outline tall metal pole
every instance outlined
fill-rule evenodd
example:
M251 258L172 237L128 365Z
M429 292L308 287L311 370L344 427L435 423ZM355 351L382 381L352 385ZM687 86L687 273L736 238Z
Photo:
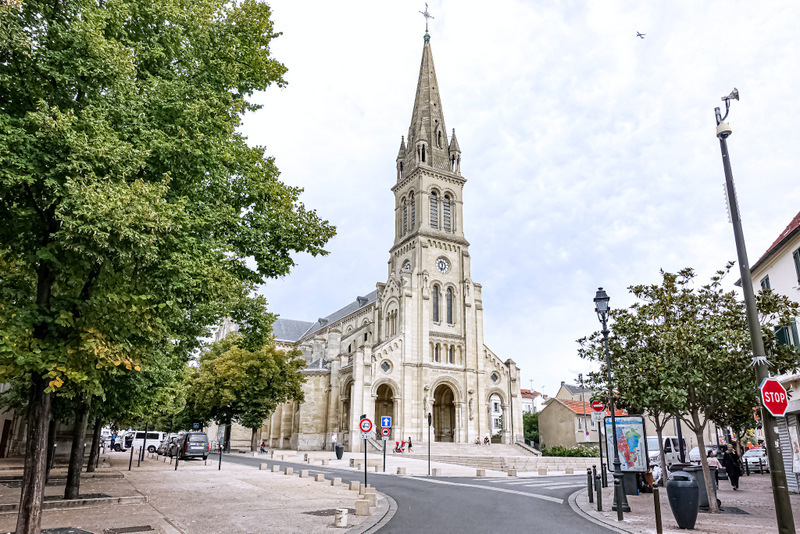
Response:
M735 242L746 309L746 313L753 354L752 364L756 372L756 388L769 376L767 367L768 363L764 347L753 288L751 275L736 196L726 138L733 132L725 121L731 98L738 100L738 92L735 88L733 93L727 97L722 97L726 104L726 115L722 118L719 107L715 108L715 114L725 177L725 182L731 221L733 226ZM777 420L768 410L762 410L764 435L770 467L771 482L779 534L795 534L795 528L782 455L778 445Z
M604 339L604 348L606 359L609 388L609 404L612 422L612 437L614 445L614 458L613 463L614 467L615 491L615 499L611 510L617 510L619 506L623 512L630 512L631 510L626 498L623 483L623 474L621 468L621 462L619 456L618 438L616 424L613 390L611 379L611 366L610 355L608 347L608 335L610 332L607 327L607 313L601 315L601 319L603 328L602 332Z

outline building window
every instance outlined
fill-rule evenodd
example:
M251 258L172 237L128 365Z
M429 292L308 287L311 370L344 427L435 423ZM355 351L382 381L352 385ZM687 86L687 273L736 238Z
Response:
M493 382L497 382L499 379L500 378L498 374L496 373L492 373L490 378Z
M439 359L440 347L437 343L434 347L434 362L439 362Z
M498 412L500 411L499 404L499 402L493 402L493 412L497 413Z
M412 231L415 227L415 199L414 194L412 191L409 195L410 203L410 228Z
M453 317L453 292L452 288L448 288L446 295L446 308L447 324L454 324Z
M384 360L381 364L381 369L386 373L388 373L389 372L391 368L391 364L388 361Z
M433 291L433 322L440 322L439 313L439 286L434 284Z
M454 348L452 345L449 349L449 362L450 364L454 364L455 363L454 358Z
M430 224L433 229L439 229L438 214L438 196L436 192L432 192L430 196Z
M445 231L451 231L451 201L449 195L445 195L443 201L443 225Z
M795 320L792 320L791 324L787 326L776 326L775 329L777 343L781 345L795 346L800 346L800 339L798 336L798 328Z
M403 199L402 204L402 215L403 219L402 224L402 234L405 235L408 230L408 212L406 199Z
M762 289L771 289L770 281L769 279L769 275L768 275L761 279L761 280L760 284Z
M793 251L793 256L795 267L798 283L799 285L800 283L800 249Z

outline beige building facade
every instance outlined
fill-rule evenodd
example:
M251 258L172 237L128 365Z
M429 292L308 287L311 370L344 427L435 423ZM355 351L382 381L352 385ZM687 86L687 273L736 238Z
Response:
M364 447L358 423L364 414L378 427L383 416L391 417L391 442L411 438L414 443L428 441L428 413L431 417L430 439L437 442L470 443L492 434L492 401L498 402L502 419L501 442L510 443L523 440L520 372L513 360L500 358L484 344L482 286L471 278L469 244L463 232L464 209L463 191L466 181L461 171L461 151L454 131L447 131L431 51L430 38L426 31L415 99L407 138L402 138L396 161L393 213L395 236L389 247L387 279L339 310L313 322L279 319L273 327L278 346L300 349L307 362L304 402L282 404L262 428L259 437L271 447L301 449L329 448L334 438L352 452ZM236 326L228 324L221 329L220 336Z

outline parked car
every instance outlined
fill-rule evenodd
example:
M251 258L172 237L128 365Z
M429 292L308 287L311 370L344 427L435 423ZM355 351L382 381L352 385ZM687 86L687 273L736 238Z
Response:
M115 450L119 451L123 451L133 447L138 449L139 447L146 446L147 452L156 452L157 447L164 438L165 433L157 431L148 431L146 434L145 431L128 431L123 438L118 440L120 442L115 444Z
M742 459L747 465L751 471L757 470L760 472L769 472L770 469L766 450L762 448L755 448L749 450L743 455Z
M159 445L156 450L158 454L166 456L172 456L177 449L177 445L175 443L176 439L182 434L180 433L168 433L164 438Z
M721 446L714 445L710 445L705 447L707 457L709 451L713 451L716 458L721 461L723 455L725 451L725 447ZM699 447L694 447L689 453L688 460L693 463L700 463Z
M669 467L674 463L680 463L679 441L677 437L673 436L663 436L663 445L666 465ZM660 454L658 439L657 436L651 436L647 438L647 446L649 458L650 465L660 465L659 453ZM686 450L685 439L684 441L684 450Z
M187 432L178 438L176 443L178 447L178 454L181 459L196 458L201 457L205 460L208 456L210 448L210 443L208 437L205 432Z
M114 444L114 450L119 452L124 451L130 448L133 441L134 435L135 433L131 431L126 432L124 431L120 431Z

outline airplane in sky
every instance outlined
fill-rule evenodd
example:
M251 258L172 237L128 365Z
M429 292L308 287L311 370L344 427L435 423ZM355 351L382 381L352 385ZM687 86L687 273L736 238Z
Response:
M637 31L637 37L642 38L640 39L644 39L646 34L643 34Z

